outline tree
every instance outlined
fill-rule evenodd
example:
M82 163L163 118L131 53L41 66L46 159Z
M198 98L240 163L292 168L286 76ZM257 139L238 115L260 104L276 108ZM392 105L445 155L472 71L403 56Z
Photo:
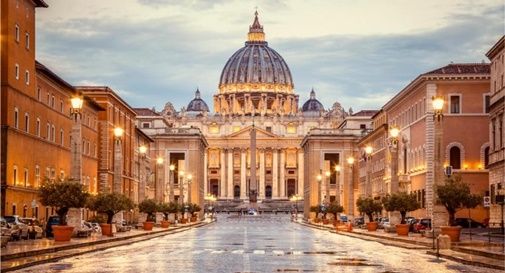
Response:
M96 211L100 213L105 213L107 216L107 224L112 224L113 216L121 211L133 209L135 205L131 199L124 195L119 193L99 193L98 195L90 197L87 203L87 207L92 210Z
M164 214L164 220L167 221L170 213L176 213L178 210L178 204L174 202L171 202L167 203L163 202L163 203L158 204L158 212L160 212Z
M343 212L344 210L344 208L336 202L331 202L327 208L326 212L334 215L334 219L337 219L337 214Z
M147 214L147 218L146 220L147 222L151 221L154 222L156 221L155 214L158 210L158 204L152 199L144 199L139 205L139 211Z
M446 179L444 185L436 185L436 193L438 198L438 202L444 205L449 215L449 225L453 227L456 212L461 209L468 208L473 208L480 204L481 196L471 193L468 184L464 183L460 175L456 174Z
M59 217L59 225L67 225L66 217L70 208L81 208L85 206L89 194L86 192L81 184L77 182L65 180L60 182L46 180L40 188L38 194L41 204L45 206L55 207L57 208L56 212Z
M399 211L401 216L401 224L405 224L406 213L412 211L419 209L420 205L415 195L413 194L409 194L405 192L397 192L390 195L388 195L382 198L382 203L386 211Z
M381 212L382 208L382 206L381 202L372 198L368 197L366 198L360 197L357 201L356 203L359 211L367 215L369 219L369 222L373 222L373 214Z
M196 213L200 211L201 211L201 207L197 204L191 203L189 203L189 211L192 216Z

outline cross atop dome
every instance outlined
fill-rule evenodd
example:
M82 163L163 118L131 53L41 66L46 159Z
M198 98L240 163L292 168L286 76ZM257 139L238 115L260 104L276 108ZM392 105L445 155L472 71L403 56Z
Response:
M250 25L249 29L248 38L248 42L264 42L265 40L265 35L263 31L263 27L259 22L257 9L255 12L255 17L252 25Z

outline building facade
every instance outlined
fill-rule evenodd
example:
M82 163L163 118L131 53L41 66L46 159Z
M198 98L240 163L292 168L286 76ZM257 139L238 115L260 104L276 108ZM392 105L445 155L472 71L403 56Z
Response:
M294 90L294 83L288 65L279 53L269 47L256 13L253 24L249 28L248 39L243 47L233 54L226 63L221 74L217 92L214 96L214 108L212 113L197 89L194 99L180 111L176 111L171 103L167 103L163 110L159 112L148 109L140 109L144 114L138 116L138 127L156 140L159 133L174 128L198 128L208 145L204 152L204 194L212 193L221 201L249 202L252 183L259 202L267 202L273 200L287 201L291 195L304 195L304 151L301 145L303 139L312 128L337 129L348 115L337 101L330 110L324 109L323 105L318 101L314 89L310 93L309 99L299 108L299 97ZM252 131L255 136L253 145L250 138Z
M504 218L500 205L496 197L498 195L505 195L505 85L504 81L505 65L505 36L502 36L496 44L488 51L486 55L491 61L490 69L491 73L491 91L489 111L490 112L489 121L489 161L487 162L489 167L489 189L491 202L490 209L490 226L497 227L503 224Z

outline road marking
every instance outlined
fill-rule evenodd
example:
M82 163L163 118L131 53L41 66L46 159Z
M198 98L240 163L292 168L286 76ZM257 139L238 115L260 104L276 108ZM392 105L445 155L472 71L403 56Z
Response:
M272 253L275 255L280 256L284 255L284 251L276 250L275 249Z
M301 255L304 253L301 251L293 251L293 253L292 251L293 255Z
M203 250L196 250L191 253L195 254L200 254L204 252Z
M222 250L214 250L216 251L211 251L212 254L219 254L225 252Z
M232 253L235 254L243 254L244 252L244 250L233 250Z
M265 251L263 250L255 250L254 249L253 254L265 254Z

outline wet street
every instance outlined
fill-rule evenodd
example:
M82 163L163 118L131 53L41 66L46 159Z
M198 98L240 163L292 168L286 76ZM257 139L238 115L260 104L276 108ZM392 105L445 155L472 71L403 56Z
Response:
M357 239L309 228L291 222L288 215L249 216L237 217L223 214L218 216L218 222L199 228L129 245L83 255L47 264L32 267L16 272L198 272L409 272L500 272L489 269L469 266L446 260L437 261L435 257L424 254L425 250L409 250Z

